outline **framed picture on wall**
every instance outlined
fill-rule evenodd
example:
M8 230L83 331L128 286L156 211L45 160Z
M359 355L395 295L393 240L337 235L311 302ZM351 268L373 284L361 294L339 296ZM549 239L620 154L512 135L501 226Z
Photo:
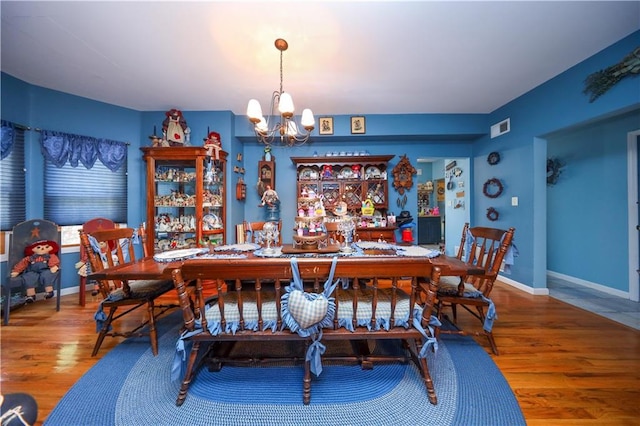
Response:
M365 134L366 130L365 125L365 117L363 116L353 116L355 117L351 117L351 133L354 134Z
M322 135L333 135L334 131L334 128L333 117L320 117L319 120L319 134Z

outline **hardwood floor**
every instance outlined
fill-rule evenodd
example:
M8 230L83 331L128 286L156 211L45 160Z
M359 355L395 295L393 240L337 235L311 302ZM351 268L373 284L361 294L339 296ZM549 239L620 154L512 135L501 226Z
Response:
M493 357L513 389L521 406L528 425L638 425L640 417L640 331L590 313L547 296L532 296L499 282L492 295L499 315L493 331L502 355ZM77 295L62 296L61 312L55 312L55 299L44 301L12 312L10 325L1 327L1 393L24 392L32 394L39 404L39 425L69 388L106 353L118 343L119 339L107 338L96 358L90 356L96 335L93 317L97 304L90 296L84 309L77 304ZM460 313L460 324L467 329L480 330L480 324L464 313ZM475 338L490 353L490 348L484 335ZM140 311L140 316L131 320L140 320L144 313Z

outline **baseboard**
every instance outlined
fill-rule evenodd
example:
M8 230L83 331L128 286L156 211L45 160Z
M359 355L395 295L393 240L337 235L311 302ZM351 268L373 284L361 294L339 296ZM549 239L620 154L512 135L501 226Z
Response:
M574 277L548 270L546 276L559 279L578 285L599 291L619 297L627 299L630 299L630 295L628 291L624 291L615 289L596 283Z
M548 288L534 288L530 286L521 283L506 277L502 275L498 275L497 281L511 286L532 295L549 295L549 291Z

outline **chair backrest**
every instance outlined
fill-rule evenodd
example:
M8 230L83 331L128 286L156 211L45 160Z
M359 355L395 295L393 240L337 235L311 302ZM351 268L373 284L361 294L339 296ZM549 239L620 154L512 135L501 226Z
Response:
M94 218L84 223L81 230L88 233L103 229L112 229L116 228L116 223L109 219L105 218ZM87 258L87 254L82 244L80 244L80 259L86 262Z
M259 240L257 231L262 231L263 227L267 221L262 221L254 222L244 221L243 226L245 234L245 242L250 243L260 243ZM282 222L281 220L277 222L278 235L276 241L273 243L276 245L280 245L281 237ZM266 242L262 242L262 245L266 245Z
M485 272L483 275L471 275L466 277L465 281L472 284L486 296L488 297L492 289L501 267L504 258L512 243L515 230L516 229L512 227L507 230L485 227L470 227L467 222L463 229L460 246L456 257L468 263L482 266Z
M25 248L33 243L37 241L45 240L54 241L60 249L61 247L61 236L59 228L56 223L42 219L34 219L22 222L14 226L10 240L8 256L8 270L10 271L14 266L17 263L25 257ZM60 257L60 251L56 254Z
M80 236L81 243L87 253L91 268L91 270L95 272L121 264L128 262L135 261L134 238L134 228L115 228L99 230L89 233L81 231ZM99 283L101 294L106 298L109 294L111 290L108 281L101 280ZM91 242L90 237L93 237L97 243L103 247L98 253ZM122 287L122 282L118 281L114 281L115 287Z

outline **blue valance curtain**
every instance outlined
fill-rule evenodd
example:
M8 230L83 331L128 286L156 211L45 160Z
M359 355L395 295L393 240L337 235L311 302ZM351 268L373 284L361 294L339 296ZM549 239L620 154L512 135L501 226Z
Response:
M10 154L16 139L15 124L4 120L1 120L0 126L1 136L1 153L0 160L4 159Z
M105 139L83 136L54 131L42 130L41 145L42 152L46 159L59 168L63 167L68 161L73 168L77 167L79 163L88 169L92 168L98 159L110 170L113 172L117 171L126 161L127 157L127 143Z

